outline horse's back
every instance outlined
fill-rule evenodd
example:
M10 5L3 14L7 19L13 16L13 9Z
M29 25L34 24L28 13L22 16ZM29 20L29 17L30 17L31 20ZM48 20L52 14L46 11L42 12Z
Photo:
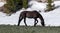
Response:
M20 15L26 17L30 18L34 18L39 16L39 13L36 11L23 11L23 13L22 11Z
M36 11L24 11L20 13L32 13L30 14L35 13L40 13Z

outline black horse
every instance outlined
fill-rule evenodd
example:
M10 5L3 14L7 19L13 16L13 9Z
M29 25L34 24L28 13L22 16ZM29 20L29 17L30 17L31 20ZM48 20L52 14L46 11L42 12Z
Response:
M41 14L35 10L33 11L25 11L21 12L20 16L19 16L18 27L22 19L24 19L24 22L27 27L26 21L26 17L29 18L34 18L35 22L34 20L34 25L35 27L38 22L37 18L39 18L41 21L42 26L45 26L44 21L44 20Z

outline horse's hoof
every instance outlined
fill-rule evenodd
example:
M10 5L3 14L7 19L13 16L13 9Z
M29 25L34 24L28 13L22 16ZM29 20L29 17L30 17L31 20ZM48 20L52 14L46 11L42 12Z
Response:
M36 25L33 26L36 27Z
M45 27L45 25L42 26Z
M26 24L26 26L27 26L27 25Z
M19 26L18 24L17 26Z

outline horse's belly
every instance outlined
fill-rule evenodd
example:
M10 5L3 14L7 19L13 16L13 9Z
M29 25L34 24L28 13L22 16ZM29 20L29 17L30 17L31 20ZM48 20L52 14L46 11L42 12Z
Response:
M36 18L38 16L25 16L28 18Z
M30 16L31 17L26 17L29 18L34 18Z

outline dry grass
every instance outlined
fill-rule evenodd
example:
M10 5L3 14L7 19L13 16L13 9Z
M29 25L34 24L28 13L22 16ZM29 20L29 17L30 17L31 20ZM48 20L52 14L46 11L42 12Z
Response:
M35 27L31 26L25 27L27 26L18 26L20 27L16 26L6 25L0 25L0 33L60 33L60 27L46 27L37 26Z

